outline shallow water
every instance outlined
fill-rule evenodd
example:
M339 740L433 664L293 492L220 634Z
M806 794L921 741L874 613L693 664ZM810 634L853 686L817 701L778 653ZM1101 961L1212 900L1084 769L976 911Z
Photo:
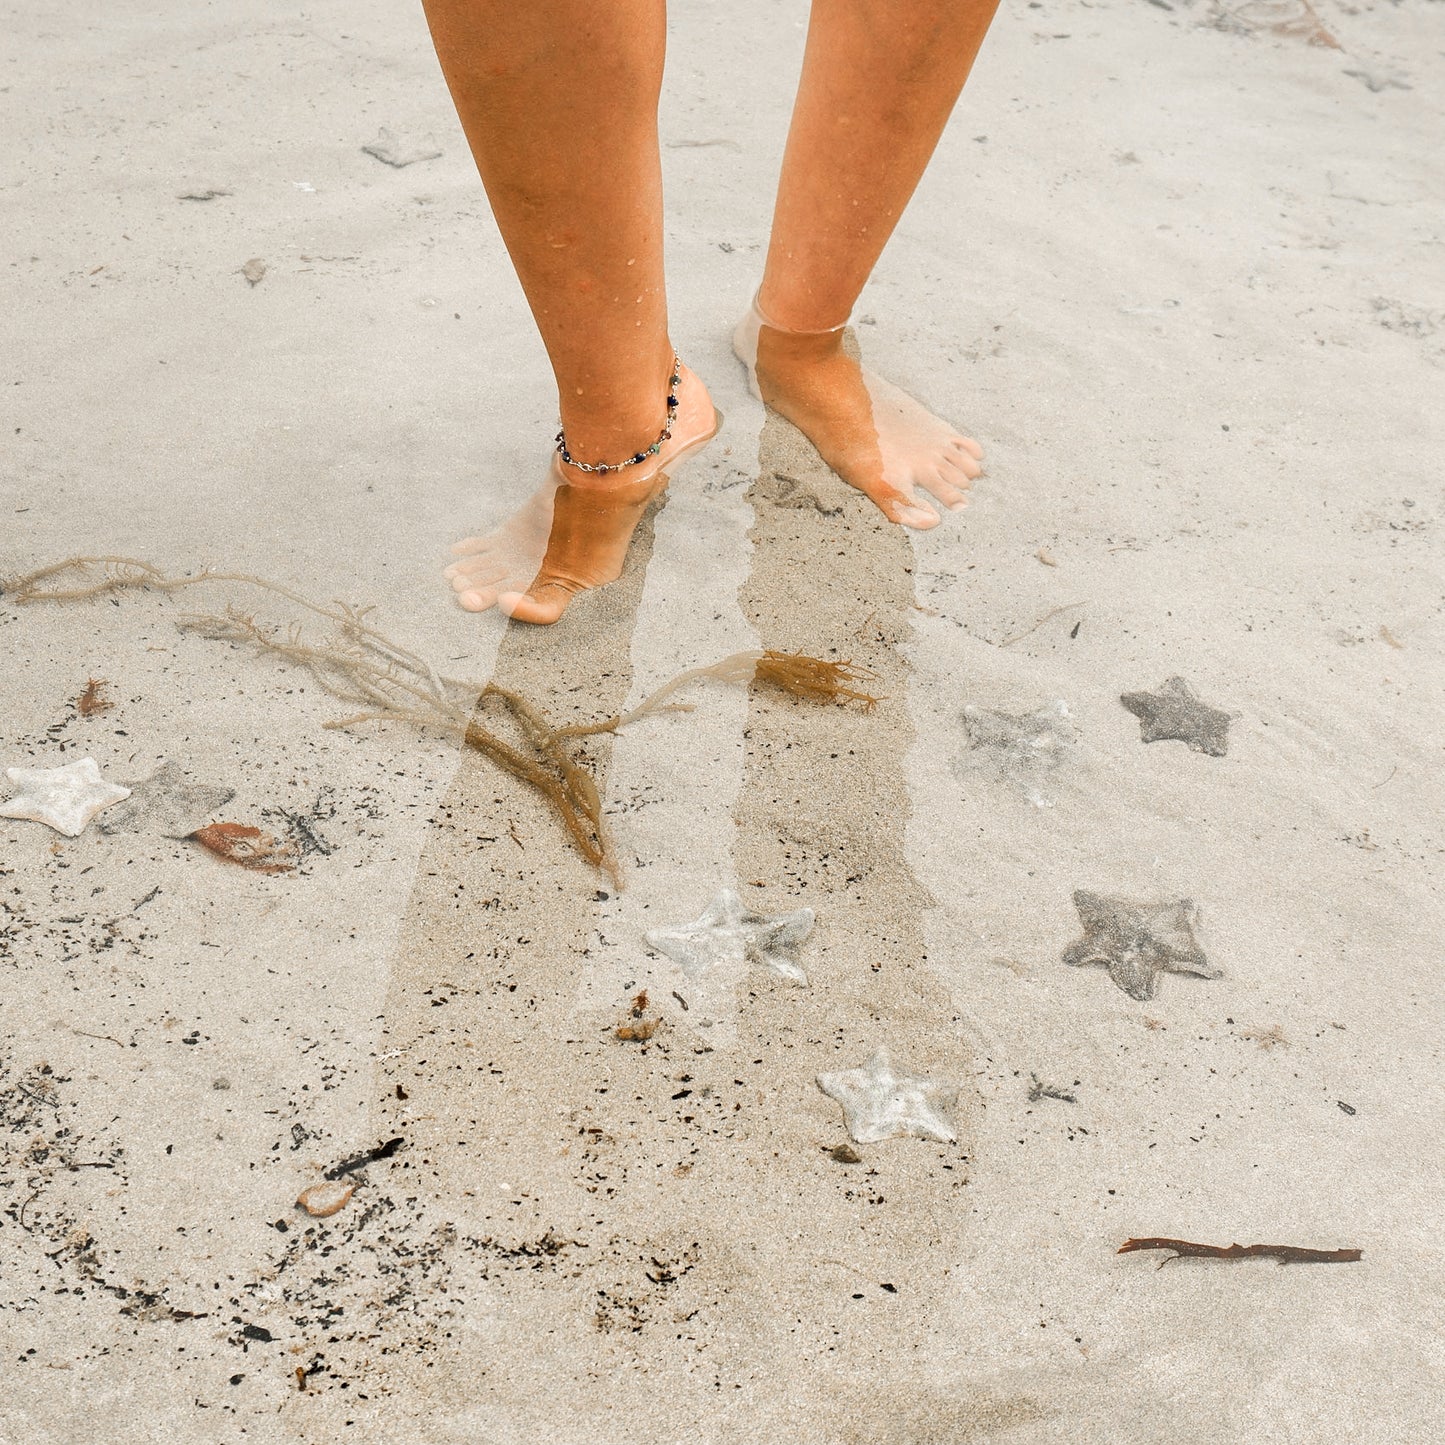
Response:
M623 891L585 864L542 799L448 738L395 724L326 730L346 710L297 667L175 627L182 611L225 607L224 591L18 608L0 597L0 767L47 768L87 757L128 786L171 764L219 819L275 836L286 871L246 870L180 837L170 808L68 839L32 821L0 823L0 1437L88 1440L99 1407L115 1440L634 1439L810 1442L1427 1439L1441 1434L1434 1201L1422 1163L1438 1154L1441 497L1435 466L1441 304L1429 269L1438 57L1425 9L1320 14L1347 52L1221 31L1193 9L1047 6L1000 21L945 145L854 319L867 361L989 446L970 509L920 538L886 526L749 396L727 337L756 280L800 19L679 6L666 112L676 339L727 415L727 429L648 524L626 575L544 633L457 611L437 573L455 536L496 522L535 487L554 425L545 368L416 18L355 4L263 19L226 8L69 30L22 13L11 105L47 142L14 158L9 469L0 486L0 573L87 551L252 571L312 597L378 604L372 622L446 674L517 688L563 723L625 711L678 671L753 647L798 649L870 668L873 712L704 682L673 712L585 744L623 865ZM693 918L725 887L758 914L816 913L793 955L808 985L752 964L701 1008L646 933ZM1218 978L1169 971L1146 1001L1064 957L1081 932L1074 894L1193 905L1194 940ZM860 1067L882 1045L901 1071L956 1087L956 1137L850 1141L841 1105L816 1080ZM1142 736L1122 698L1178 674L1233 719L1223 757ZM980 768L963 714L1022 717L1062 697L1072 734L1044 766ZM1364 1249L1340 1268L1116 1256L1136 1236ZM362 151L380 130L442 157L395 168ZM305 1187L355 1192L324 1218L294 1206ZM81 712L91 678L115 706Z

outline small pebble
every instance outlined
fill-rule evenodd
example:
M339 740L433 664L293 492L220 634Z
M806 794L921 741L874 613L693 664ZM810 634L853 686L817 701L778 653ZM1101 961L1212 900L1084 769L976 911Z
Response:
M313 1217L328 1217L337 1213L349 1203L356 1185L342 1180L324 1182L310 1186L301 1192L296 1201L297 1205Z

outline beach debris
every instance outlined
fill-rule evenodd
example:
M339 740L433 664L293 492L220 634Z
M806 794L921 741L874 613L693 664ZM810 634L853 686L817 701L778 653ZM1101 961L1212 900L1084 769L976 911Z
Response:
M1445 313L1432 311L1419 306L1380 296L1372 299L1371 305L1379 325L1396 333L1422 339L1433 335L1445 325Z
M357 1155L349 1157L324 1173L324 1178L329 1181L334 1181L353 1173L371 1163L392 1158L404 1145L405 1141L402 1137L393 1137Z
M558 730L558 737L575 737L614 731L654 713L677 710L690 711L692 706L668 701L683 686L705 677L725 682L770 686L798 698L815 702L858 701L870 712L880 698L854 689L848 685L869 675L865 670L854 668L850 661L835 662L799 653L790 654L770 649L734 653L711 665L690 668L676 675L631 711L594 724L574 725Z
M187 838L206 825L214 814L234 798L235 790L217 786L188 783L180 767L173 760L164 760L148 779L129 783L131 796L107 812L98 825L103 833L112 834L128 831L151 831L170 838Z
M820 1090L841 1104L849 1134L855 1143L872 1143L895 1137L915 1136L952 1144L958 1138L953 1116L960 1090L956 1085L895 1071L887 1049L881 1045L863 1066L849 1070L819 1074L816 1079Z
M233 192L229 189L210 187L197 187L190 190L177 193L176 198L183 201L204 202L218 198L231 196Z
M1216 24L1217 28L1245 33L1268 33L1287 38L1301 39L1310 44L1327 48L1342 49L1340 43L1325 26L1309 0L1245 0L1240 5L1220 5Z
M1034 555L1039 562L1046 566L1054 568L1058 566L1057 560L1047 546L1040 546Z
M349 1181L329 1180L303 1188L296 1201L297 1206L313 1217L322 1218L329 1217L337 1213L349 1203L355 1191L355 1184Z
M569 746L573 738L613 730L621 719L557 730L539 707L508 689L442 678L421 656L391 641L368 623L372 609L338 602L324 607L283 586L249 574L204 569L189 575L169 577L151 563L117 555L75 556L5 583L7 597L19 604L84 600L133 590L170 592L209 583L256 588L330 622L333 636L317 644L307 640L298 624L286 629L264 626L252 615L232 608L221 614L190 614L180 624L211 639L249 645L309 670L326 692L362 710L323 726L339 729L376 721L395 721L452 734L543 795L554 807L583 857L617 882L616 862L596 782ZM504 712L521 736L520 747L499 737L481 720L487 710Z
M394 168L403 168L421 161L438 158L443 154L429 136L424 144L412 144L398 138L388 129L384 127L379 130L377 139L360 148L363 152Z
M1059 700L1031 712L1019 714L996 711L971 705L962 710L970 748L962 760L1017 788L1029 802L1040 808L1052 805L1044 790L1047 778L1073 753L1078 737L1066 702Z
M1037 1074L1030 1072L1031 1086L1027 1096L1029 1102L1037 1102L1043 1099L1052 1099L1076 1104L1077 1099L1074 1094L1064 1089L1044 1083Z
M267 273L267 264L262 258L254 257L245 262L239 270L251 287L256 287Z
M0 816L42 823L69 837L79 836L90 822L104 809L131 796L129 788L106 781L94 760L87 757L60 767L48 769L5 768L6 778L19 790L0 805Z
M369 623L372 608L337 602L324 607L286 587L249 574L208 569L171 577L149 562L117 555L78 555L5 582L4 593L16 604L77 601L133 591L175 591L205 584L252 588L284 600L332 625L332 636L318 643L307 639L298 623L285 628L264 625L253 615L233 607L220 614L190 614L180 625L214 640L247 645L309 670L326 692L361 710L323 725L335 729L388 720L450 733L541 794L556 811L581 855L620 886L616 857L596 781L571 745L580 738L611 732L650 713L677 707L665 701L682 685L701 677L771 686L810 701L859 701L867 710L880 700L849 685L867 675L849 663L769 650L735 654L711 666L691 669L672 679L632 712L593 723L555 727L541 708L508 688L442 677L424 658L392 641ZM499 713L521 740L508 741L486 724Z
M1201 701L1184 678L1172 675L1153 692L1135 692L1121 695L1120 702L1130 712L1139 718L1141 741L1180 740L1196 751L1220 757L1227 754L1229 723L1239 716L1208 706Z
M219 822L197 829L187 836L217 856L248 870L273 875L294 871L296 853L290 843L264 833L258 827L228 822Z
M1361 68L1343 70L1346 76L1360 80L1373 93L1380 93L1388 89L1398 89L1404 91L1412 90L1413 86L1407 81L1392 73Z
M320 825L335 819L338 813L338 806L334 799L334 789L327 785L318 792L315 802L305 811L278 807L263 809L261 816L269 822L279 823L298 858L303 860L314 855L329 856L336 851L336 845L328 841L320 831Z
M830 1158L835 1162L847 1165L861 1162L862 1157L850 1144L842 1143L827 1150Z
M1233 1260L1256 1257L1276 1258L1280 1264L1299 1263L1336 1263L1359 1262L1364 1252L1357 1248L1328 1250L1288 1245L1261 1244L1241 1245L1236 1243L1225 1246L1200 1244L1172 1238L1151 1237L1126 1240L1116 1253L1156 1250L1168 1250L1173 1252L1162 1261L1159 1267L1181 1257Z
M87 681L76 703L76 709L80 716L88 718L113 709L116 704L105 695L106 680L91 677Z
M784 472L776 471L772 473L772 484L767 487L768 499L775 505L786 509L805 510L810 508L825 516L840 515L844 509L840 499L825 499L816 486Z
M647 990L642 990L632 999L630 1013L633 1022L625 1022L616 1028L615 1035L621 1041L646 1042L656 1033L662 1022L661 1017L645 1018L649 1000Z
M1222 976L1222 970L1207 961L1192 932L1200 917L1196 905L1188 899L1148 904L1077 889L1072 897L1084 929L1084 937L1065 950L1061 961L1071 966L1103 964L1115 984L1132 997L1143 1002L1155 996L1158 974L1167 971L1215 979Z
M815 913L810 907L771 917L747 909L736 890L725 886L695 921L647 931L644 938L650 947L672 959L691 977L719 967L736 968L747 962L758 964L795 984L807 986L807 976L794 955L813 928Z
M1289 1041L1279 1024L1275 1024L1266 1029L1260 1027L1240 1029L1239 1038L1255 1043L1262 1051L1269 1052L1278 1047L1289 1048Z
M1083 601L1061 605L1051 609L1026 628L1007 637L996 644L1001 650L1025 639L1054 618L1065 613L1086 605Z

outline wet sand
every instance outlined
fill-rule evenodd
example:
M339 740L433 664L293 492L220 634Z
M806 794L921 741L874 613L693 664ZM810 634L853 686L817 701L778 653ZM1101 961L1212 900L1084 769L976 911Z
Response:
M288 874L249 873L153 828L66 839L36 824L0 819L0 1441L130 1441L752 1442L1416 1441L1442 1433L1434 1159L1439 1156L1441 575L1438 393L1445 320L1437 273L1438 18L1427 5L1317 12L1342 49L1258 30L1216 8L1049 5L1002 14L938 159L853 319L868 363L985 441L989 468L968 511L921 537L887 527L746 391L725 339L756 278L804 9L675 6L664 128L676 340L728 417L724 435L675 482L620 580L545 633L459 613L438 575L448 542L506 514L539 476L551 421L545 367L415 14L381 6L102 17L60 35L26 9L7 106L33 145L10 159L9 442L0 574L91 551L250 570L313 596L378 604L373 622L448 673L517 689L561 722L607 717L683 670L749 647L800 649L869 669L873 711L702 681L687 703L586 747L622 861L623 890L585 864L539 798L446 738L391 724L324 730L345 709L296 668L175 628L179 614L232 601L225 589L1 610L0 766L47 767L88 755L125 783L172 759L192 782L236 791L215 816L319 841ZM724 885L765 915L814 908L801 988L760 967L706 997L642 935L695 918ZM1073 894L1194 903L1212 978L1164 970L1146 1001L1063 956L1082 932ZM814 1076L861 1064L881 1042L901 1067L959 1085L958 1140L847 1144L842 1112ZM1023 715L1061 700L1077 734L1034 800L969 743L965 706ZM1223 757L1152 741L1118 699L1180 676L1231 719ZM1117 1256L1127 1237L1363 1248L1349 1266ZM296 1193L343 1168L355 1194L324 1220L295 1209ZM382 127L431 158L397 169L362 151ZM92 676L115 705L87 718L75 703Z

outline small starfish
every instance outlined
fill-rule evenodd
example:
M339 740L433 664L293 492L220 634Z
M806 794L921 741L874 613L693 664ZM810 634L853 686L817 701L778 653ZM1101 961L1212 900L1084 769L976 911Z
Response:
M100 823L101 832L111 834L126 831L151 830L171 838L185 838L209 822L213 814L236 796L233 789L187 783L179 766L167 759L148 779L131 784L132 797L109 813Z
M1198 908L1188 899L1151 905L1079 890L1072 897L1084 929L1084 937L1064 951L1063 962L1072 966L1104 964L1115 984L1138 1001L1149 1000L1155 992L1160 971L1191 974L1211 979L1222 977L1222 970L1209 963L1192 932L1199 919Z
M958 1086L894 1071L887 1049L880 1046L863 1067L816 1076L819 1089L841 1103L850 1136L858 1143L870 1143L896 1137L914 1136L952 1143L958 1138L952 1115L960 1092Z
M95 816L105 808L128 797L130 789L106 781L92 758L84 758L56 769L6 768L6 777L21 790L0 806L0 816L41 822L70 837L78 836Z
M690 976L721 965L739 966L749 959L798 984L807 985L806 975L792 953L812 930L815 914L809 907L771 918L745 909L736 890L723 887L697 921L650 931L644 935L649 946L673 959Z
M1059 766L1077 743L1077 733L1069 719L1069 707L1061 700L1026 714L1011 714L970 705L962 709L971 751L998 776L1015 784L1036 807L1050 805L1041 788L1047 774Z
M1182 740L1193 750L1215 756L1224 756L1227 752L1229 723L1239 715L1228 713L1203 704L1183 677L1175 676L1166 680L1154 693L1140 692L1123 694L1120 699L1125 708L1140 718L1141 740L1146 743L1161 740Z

